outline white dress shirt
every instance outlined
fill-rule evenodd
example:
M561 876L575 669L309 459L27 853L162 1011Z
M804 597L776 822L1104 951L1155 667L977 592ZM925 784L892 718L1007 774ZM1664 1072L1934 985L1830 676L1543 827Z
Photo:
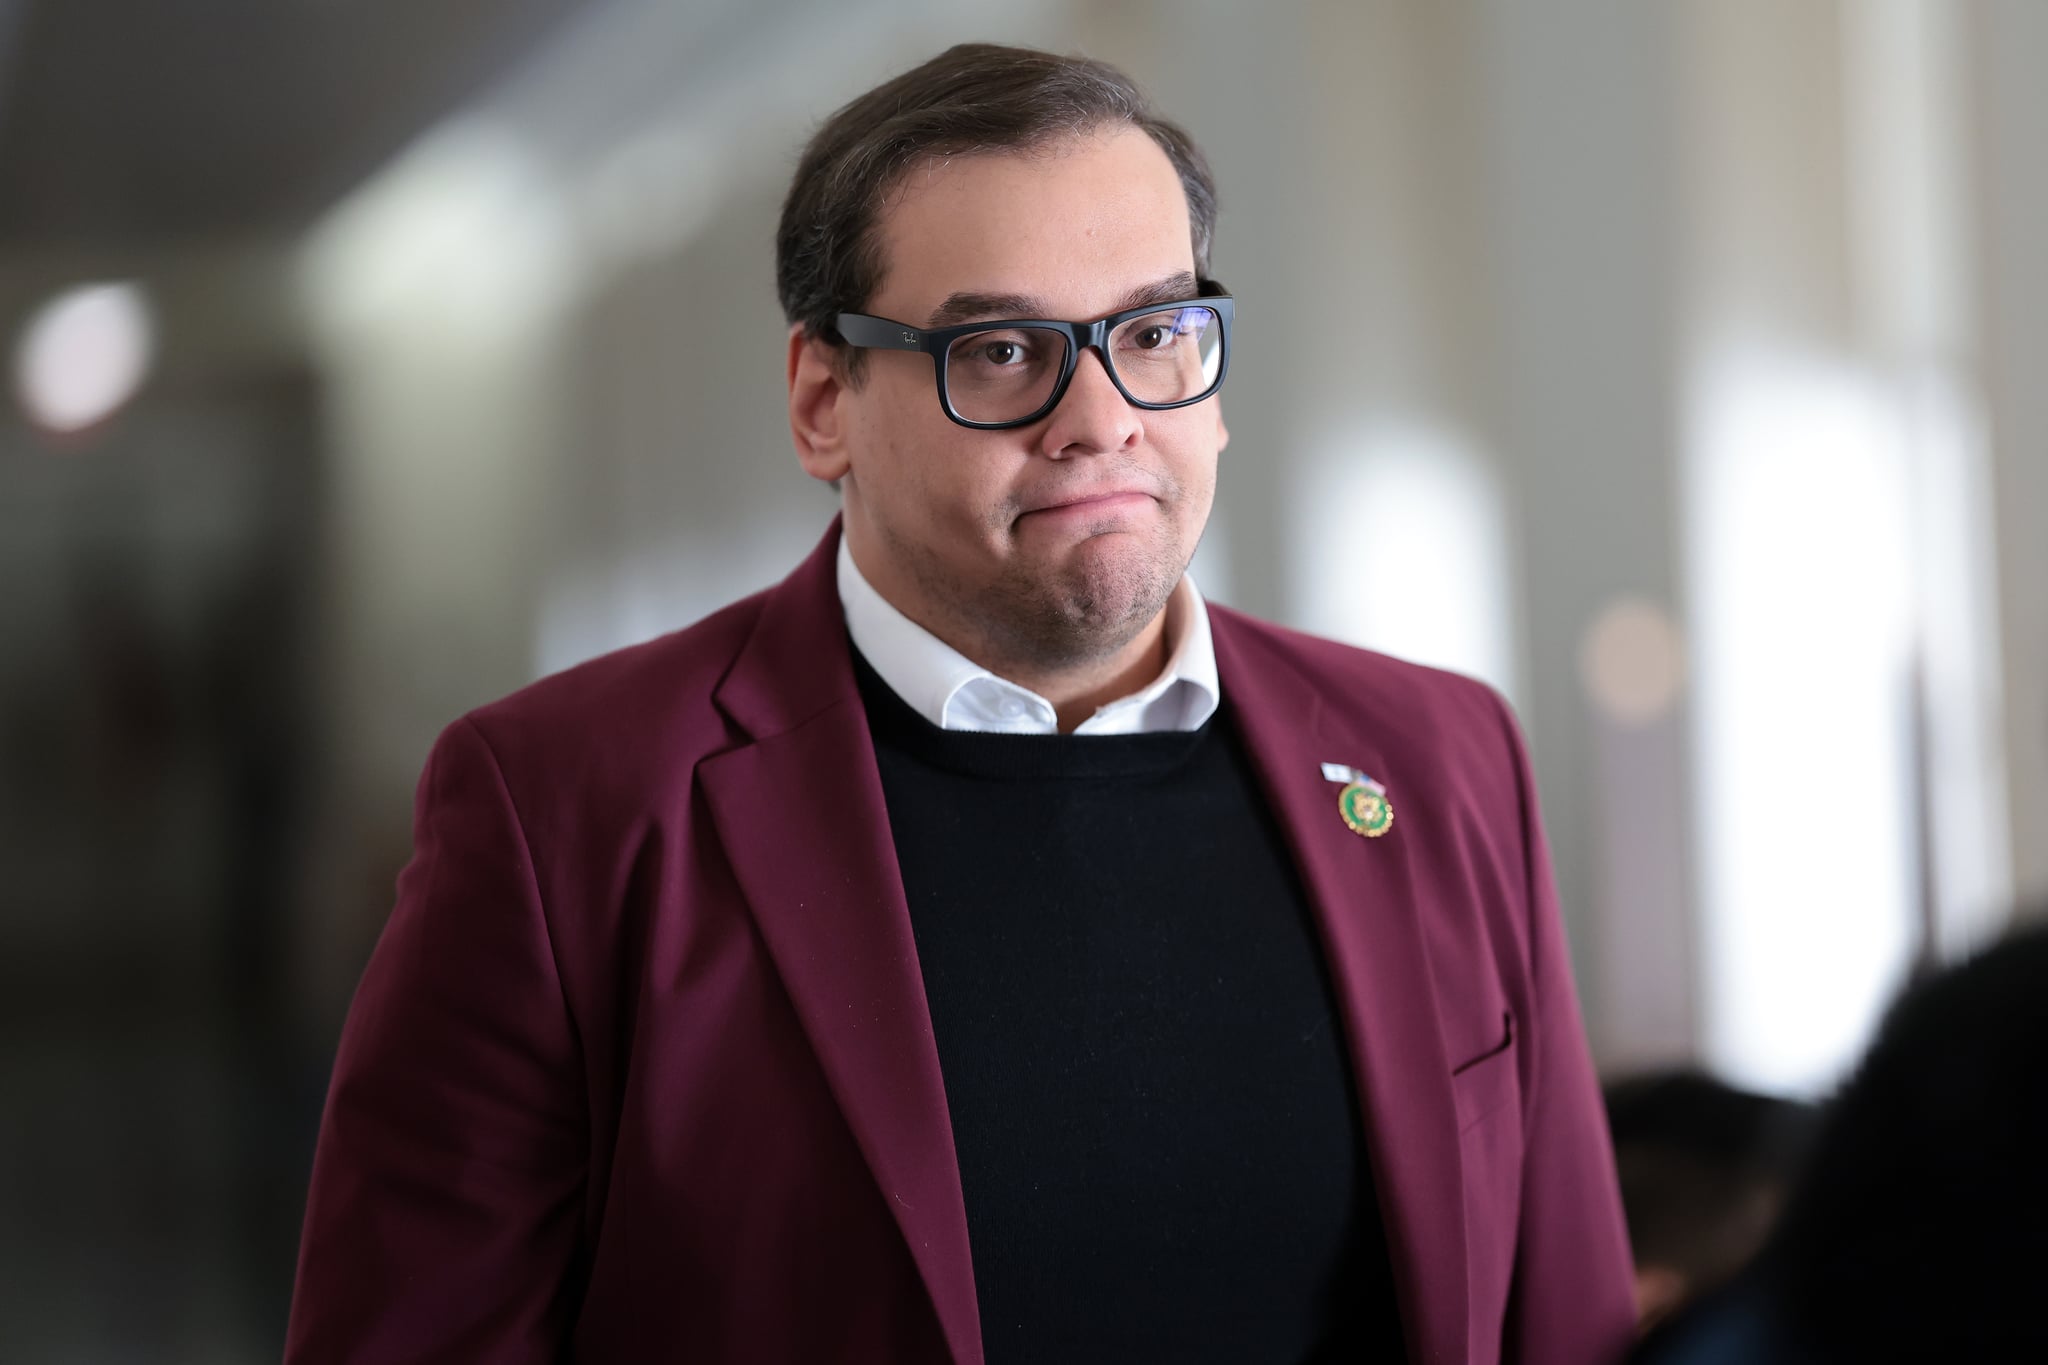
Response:
M886 684L912 708L943 729L1020 734L1057 734L1056 708L1044 698L977 665L898 611L860 574L842 534L837 560L837 585L852 642ZM1190 577L1184 575L1166 606L1164 629L1169 653L1164 671L1142 690L1105 704L1074 730L1076 734L1109 735L1198 730L1220 705L1220 689L1206 605Z

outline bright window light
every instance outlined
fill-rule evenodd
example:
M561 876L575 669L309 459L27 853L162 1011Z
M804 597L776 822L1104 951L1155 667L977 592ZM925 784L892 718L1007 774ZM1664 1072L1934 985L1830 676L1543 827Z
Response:
M1910 756L1909 635L1913 546L1908 530L1904 444L1893 410L1860 374L1805 357L1752 354L1702 385L1689 500L1702 891L1700 935L1704 1050L1709 1063L1740 1084L1782 1092L1816 1092L1835 1082L1856 1058L1905 971L1913 948L1917 793Z
M1385 427L1348 448L1337 446L1308 469L1294 520L1296 619L1307 629L1339 640L1481 678L1512 696L1512 647L1503 510L1492 472L1463 445L1441 432L1416 426Z

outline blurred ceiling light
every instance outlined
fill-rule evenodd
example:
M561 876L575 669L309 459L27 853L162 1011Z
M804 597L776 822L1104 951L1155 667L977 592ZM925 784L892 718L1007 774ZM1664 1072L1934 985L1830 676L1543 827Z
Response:
M17 395L31 423L47 431L66 434L85 430L109 418L135 395L146 377L156 348L154 320L143 290L132 282L106 282L75 287L55 297L33 316L21 335L16 354Z
M1610 601L1595 617L1582 639L1579 661L1582 684L1593 701L1610 720L1623 725L1642 727L1669 715L1684 683L1685 661L1682 638L1670 615L1659 605L1641 597L1623 596Z
M316 331L329 336L360 334L378 346L379 327L432 328L450 341L487 342L546 330L578 287L577 266L559 204L558 185L512 126L481 116L461 116L430 132L336 207L309 234L299 260L299 284Z

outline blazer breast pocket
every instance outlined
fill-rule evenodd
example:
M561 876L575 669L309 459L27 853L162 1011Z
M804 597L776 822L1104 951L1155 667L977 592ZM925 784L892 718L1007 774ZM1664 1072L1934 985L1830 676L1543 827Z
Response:
M1497 1341L1510 1295L1521 1211L1523 1142L1519 1072L1520 1045L1513 1016L1503 1010L1497 1043L1453 1067L1451 1080L1459 1132L1471 1321L1479 1340Z
M1451 1077L1459 1129L1462 1134L1496 1113L1519 1101L1518 1052L1513 1014L1503 1011L1499 1040L1486 1050L1456 1065L1452 1070Z

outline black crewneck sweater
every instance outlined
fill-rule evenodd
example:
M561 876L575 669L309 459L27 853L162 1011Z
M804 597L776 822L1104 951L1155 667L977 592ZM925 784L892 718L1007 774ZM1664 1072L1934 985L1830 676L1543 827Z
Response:
M1199 732L1122 736L1014 736L944 731L915 713L856 655L936 1037L963 1184L988 1365L1107 1362L1403 1361L1394 1292L1340 1020L1305 895L1225 709Z

